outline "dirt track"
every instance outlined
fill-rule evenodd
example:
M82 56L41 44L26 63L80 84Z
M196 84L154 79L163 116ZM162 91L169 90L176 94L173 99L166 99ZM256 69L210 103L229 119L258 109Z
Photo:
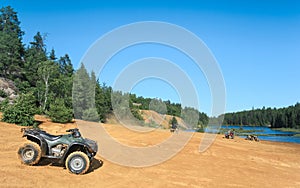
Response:
M233 140L223 139L220 134L214 143L205 153L198 153L198 147L202 134L195 134L191 140L181 152L171 159L161 164L150 167L142 168L136 168L120 166L112 163L98 155L92 164L93 168L88 174L80 176L71 174L66 170L61 167L53 166L44 162L40 165L36 166L29 166L21 165L17 158L16 151L19 145L24 141L21 137L20 129L21 127L0 122L0 187L109 187L300 187L300 144L277 143L267 142L252 142L237 138ZM111 125L105 124L104 127L109 133L121 142L128 145L137 146L143 146L155 145L170 136L170 132L161 130L152 132L148 134L140 134L132 132L119 125ZM54 124L38 116L44 123L40 126L44 129L54 134L59 134L63 133L65 129L77 126L73 124L64 125Z

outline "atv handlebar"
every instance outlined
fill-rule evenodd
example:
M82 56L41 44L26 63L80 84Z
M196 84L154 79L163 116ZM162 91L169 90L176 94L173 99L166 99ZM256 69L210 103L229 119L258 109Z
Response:
M65 131L68 132L73 132L71 133L76 132L80 131L76 128L72 129L69 129Z
M72 129L66 130L66 132L71 132L71 134L73 137L77 138L81 137L81 133L80 133L78 128L76 128Z

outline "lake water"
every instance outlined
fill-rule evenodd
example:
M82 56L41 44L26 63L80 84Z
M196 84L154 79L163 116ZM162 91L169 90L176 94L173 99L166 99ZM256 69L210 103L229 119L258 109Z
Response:
M241 128L244 130L253 130L253 132L245 133L244 132L245 135L250 134L252 134L257 135L260 140L274 141L281 142L286 142L299 143L300 145L300 137L293 136L293 135L298 134L300 134L300 130L299 133L291 132L287 132L276 130L274 130L268 127L254 126L242 126ZM220 127L226 129L234 129L239 130L240 128L240 126L226 126L224 125ZM208 132L215 133L219 131L215 128L217 127L210 127L210 128L205 131ZM246 137L244 136L239 136L244 138Z

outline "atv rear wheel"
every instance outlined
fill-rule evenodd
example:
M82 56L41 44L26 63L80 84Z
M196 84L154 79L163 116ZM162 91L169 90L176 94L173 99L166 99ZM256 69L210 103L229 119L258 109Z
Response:
M20 147L18 151L18 156L22 163L25 164L30 165L34 165L38 163L40 161L41 157L41 151L40 147L37 143L31 142L27 142Z
M90 161L88 157L85 153L77 151L72 153L67 157L65 164L66 168L70 171L69 172L76 174L83 174L87 172L90 166Z

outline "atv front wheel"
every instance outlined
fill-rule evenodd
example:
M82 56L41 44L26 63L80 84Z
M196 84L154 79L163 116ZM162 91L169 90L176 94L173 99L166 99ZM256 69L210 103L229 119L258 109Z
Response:
M88 157L85 153L77 151L72 153L67 157L65 165L68 170L72 173L77 174L82 174L86 173L90 166L90 161Z
M37 143L31 142L29 142L24 144L19 148L18 152L18 156L22 163L25 164L30 165L34 165L38 163L41 157L41 151L40 147Z

